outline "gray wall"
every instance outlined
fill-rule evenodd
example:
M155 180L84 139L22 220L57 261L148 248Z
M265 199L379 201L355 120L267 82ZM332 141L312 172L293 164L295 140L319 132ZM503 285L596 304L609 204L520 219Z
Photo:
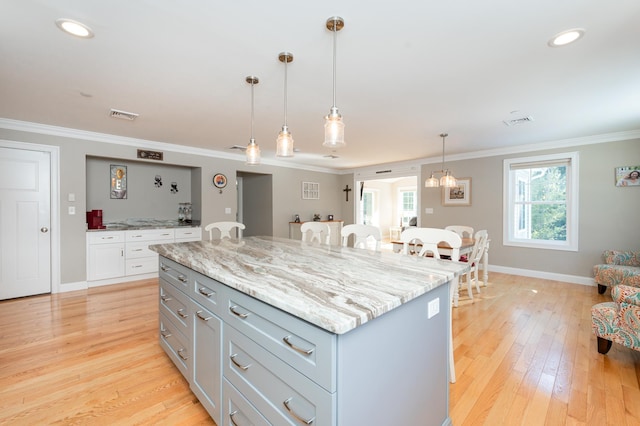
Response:
M447 162L446 167L451 169L456 177L472 177L472 207L442 207L441 202L441 190L421 186L422 196L421 214L423 226L438 227L455 224L471 225L476 229L487 229L491 238L490 253L490 265L587 277L592 277L592 266L600 262L603 249L640 249L640 227L634 220L640 210L640 187L620 188L615 186L614 171L615 167L640 164L640 139L626 141L586 145L574 147L460 161ZM534 249L503 246L503 209L503 159L508 158L572 151L579 151L579 252ZM434 165L423 165L422 175L427 177ZM432 207L435 214L425 215L424 207Z
M235 186L231 184L237 172L259 173L272 175L273 197L271 217L274 236L288 238L288 223L295 212L309 218L314 211L324 215L331 213L340 212L342 207L342 177L336 174L285 168L267 165L247 166L242 158L237 161L187 153L181 153L164 150L164 164L192 168L191 177L192 198L197 201L199 192L201 205L194 204L194 211L201 211L201 220L203 225L216 221L235 220L237 207ZM115 158L124 164L136 161L138 146L132 146L99 142L0 128L0 138L8 141L23 142L58 146L60 150L59 202L60 206L60 284L80 283L86 281L86 218L83 212L87 210L87 158ZM301 185L303 181L320 182L322 199L311 201L301 199ZM221 192L211 183L215 173L224 173L231 182ZM69 206L75 206L78 214L69 216L66 212ZM68 202L68 193L76 194L76 202ZM225 214L225 207L231 208L231 214ZM143 215L148 218L156 213L152 213ZM149 164L158 164L149 160Z

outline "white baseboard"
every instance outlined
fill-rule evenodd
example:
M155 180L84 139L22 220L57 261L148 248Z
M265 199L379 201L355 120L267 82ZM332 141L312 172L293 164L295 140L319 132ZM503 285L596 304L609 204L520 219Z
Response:
M121 277L110 279L94 281L86 281L71 283L64 283L60 284L58 291L53 291L53 293L60 293L79 290L85 290L89 288L122 283L159 277L157 272L153 272L151 273L143 274Z
M86 281L80 281L82 282L68 283L62 283L59 285L58 292L54 291L54 293L60 293L79 290L84 290L88 288L87 283Z
M587 277L563 274L554 273L542 271L514 268L495 265L489 265L489 272L495 272L521 276L559 281L596 287L593 277Z

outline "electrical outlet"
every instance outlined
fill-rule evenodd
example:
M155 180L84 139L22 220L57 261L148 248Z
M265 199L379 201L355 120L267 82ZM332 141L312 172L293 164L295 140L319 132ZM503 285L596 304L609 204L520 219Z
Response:
M428 303L428 319L432 319L431 318L439 313L439 298L436 298Z
M75 206L69 206L68 209L68 214L71 215L75 215L76 213Z
M227 207L226 209L225 207L225 214L231 214L231 208Z
M434 212L433 208L425 208L425 214L433 214Z

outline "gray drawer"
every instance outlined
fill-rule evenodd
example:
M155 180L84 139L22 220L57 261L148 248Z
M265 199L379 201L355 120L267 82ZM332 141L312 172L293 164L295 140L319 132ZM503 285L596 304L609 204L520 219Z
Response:
M270 424L243 395L239 393L235 387L229 383L225 378L223 384L224 401L223 422L223 426L268 426Z
M190 269L166 258L160 256L159 261L159 277L179 289L188 294L189 286Z
M335 355L336 336L302 320L235 290L229 287L225 287L225 308L221 315L225 323L230 325L245 334L282 360L330 392L335 392L336 388Z
M190 351L187 338L176 328L174 323L169 320L164 314L160 313L159 319L160 335L159 340L161 346L185 378L189 381L190 375Z
M335 393L330 393L296 370L232 327L225 327L223 339L223 367L224 377L242 393L270 423L280 425L294 425L309 424L332 425L336 423L332 415L335 411Z
M225 286L217 281L197 273L193 273L191 283L189 296L194 300L220 317L224 310L222 293L223 294Z
M188 336L189 324L189 305L188 298L182 293L179 290L168 284L161 279L159 283L159 306L160 312L173 322L180 331Z

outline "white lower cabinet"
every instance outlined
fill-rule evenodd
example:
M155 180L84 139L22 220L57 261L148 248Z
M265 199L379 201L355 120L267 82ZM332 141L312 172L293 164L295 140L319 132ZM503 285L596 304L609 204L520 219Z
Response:
M102 232L98 233L87 233L87 280L92 281L108 279L119 277L124 275L125 267L125 253L124 232Z

